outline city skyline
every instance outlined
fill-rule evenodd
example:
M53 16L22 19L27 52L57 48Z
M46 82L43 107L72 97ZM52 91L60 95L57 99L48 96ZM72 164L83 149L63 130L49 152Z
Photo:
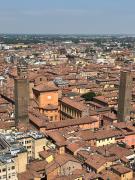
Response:
M67 0L69 1L61 0L38 0L40 1L32 0L27 1L25 0L19 2L16 0L12 1L6 0L1 0L0 13L0 33L31 34L134 34L135 26L133 23L133 21L135 18L134 6L135 4L132 0L109 0L111 1L105 0L100 1L98 0L73 0L75 1Z

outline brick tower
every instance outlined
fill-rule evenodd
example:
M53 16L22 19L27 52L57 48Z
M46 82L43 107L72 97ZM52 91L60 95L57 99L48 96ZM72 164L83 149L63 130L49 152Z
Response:
M17 126L19 122L26 123L30 122L29 121L28 114L29 95L29 83L27 77L27 64L24 60L20 60L17 66L17 70L18 76L15 80L15 122L16 126Z
M124 122L122 121L126 121L130 120L131 103L132 97L132 78L131 71L121 71L120 78L119 96L118 105L118 120Z

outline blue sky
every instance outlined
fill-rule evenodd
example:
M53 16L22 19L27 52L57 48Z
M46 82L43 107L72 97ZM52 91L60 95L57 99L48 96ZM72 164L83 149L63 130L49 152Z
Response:
M80 34L113 34L122 33L131 34L135 34L135 0L0 0L0 33L31 33L54 34L56 33L69 34L75 33Z

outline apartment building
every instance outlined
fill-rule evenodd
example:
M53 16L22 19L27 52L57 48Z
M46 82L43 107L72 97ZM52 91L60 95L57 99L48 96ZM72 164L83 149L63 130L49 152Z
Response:
M70 119L76 118L80 118L84 116L89 115L89 108L86 104L85 105L83 101L76 101L75 99L67 98L69 97L64 97L59 100L60 112L60 119L64 119L63 120L67 118L72 118Z
M33 92L35 97L35 99L38 105L38 109L40 112L41 113L45 115L49 118L50 121L58 121L59 119L58 102L58 88L51 83L49 83L45 85L40 85L36 87L33 88Z

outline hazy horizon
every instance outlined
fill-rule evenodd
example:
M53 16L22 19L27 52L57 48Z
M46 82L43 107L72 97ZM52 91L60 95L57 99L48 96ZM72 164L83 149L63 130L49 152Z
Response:
M1 0L0 11L0 34L26 34L57 35L55 34L64 35L122 35L135 35L135 24L133 23L135 18L135 13L134 9L135 5L135 1L131 0L67 0L25 0L21 1L15 0Z

